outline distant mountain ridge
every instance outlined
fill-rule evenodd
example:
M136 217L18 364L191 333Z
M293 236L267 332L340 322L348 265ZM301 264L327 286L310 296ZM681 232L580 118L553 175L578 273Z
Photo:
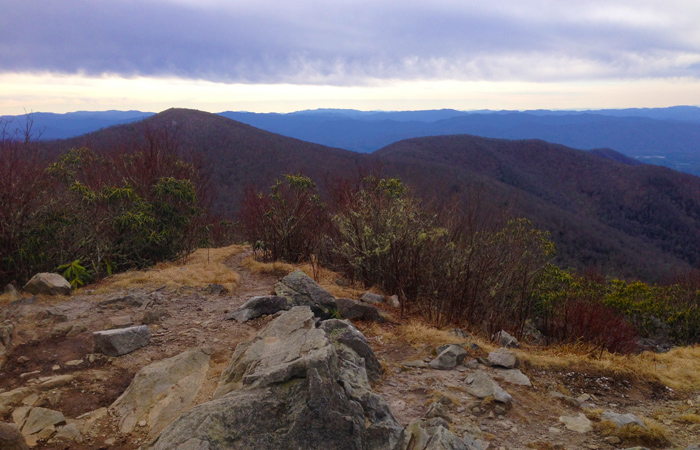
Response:
M700 178L653 165L641 165L610 149L585 152L538 140L508 140L459 135L414 138L394 143L370 155L327 147L275 134L217 115L191 110L171 109L140 122L116 126L75 138L45 143L56 151L84 145L106 151L137 139L144 127L175 127L181 148L200 150L211 166L218 191L217 208L228 213L236 213L245 187L251 184L265 191L276 178L288 173L300 172L310 176L323 186L325 181L356 174L359 169L381 168L385 176L398 176L419 194L428 198L446 199L457 196L466 206L478 192L484 205L510 206L512 215L530 218L538 227L550 231L559 251L557 258L559 264L581 268L594 265L613 275L640 277L647 280L657 279L675 268L687 269L700 263Z

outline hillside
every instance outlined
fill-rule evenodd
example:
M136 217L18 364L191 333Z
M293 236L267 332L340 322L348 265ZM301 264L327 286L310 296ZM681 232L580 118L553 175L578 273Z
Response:
M395 143L371 155L364 155L280 136L217 115L189 110L171 109L139 123L114 127L77 138L49 143L56 151L84 145L107 151L141 138L144 126L155 128L167 126L174 130L181 148L199 150L211 167L218 196L215 206L226 213L236 213L243 189L250 184L262 189L270 186L274 179L285 173L301 172L314 178L322 185L325 178L355 175L359 167L381 167L385 175L398 175L424 197L446 199L456 195L464 200L476 191L481 192L483 205L502 207L515 203L513 214L527 217L550 232L559 250L559 263L580 268L595 265L613 275L657 279L675 268L685 269L699 262L700 179L660 167L623 164L613 159L625 159L608 150L603 157L540 141L511 141L480 138L465 135L413 139Z

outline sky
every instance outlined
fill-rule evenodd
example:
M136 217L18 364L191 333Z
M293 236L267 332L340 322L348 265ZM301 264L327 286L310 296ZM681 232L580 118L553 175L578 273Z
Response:
M350 108L366 110L473 109L584 109L700 105L700 1L690 0L282 0L3 0L0 21L0 114L111 110L161 111L171 107L193 108L213 112L229 111L282 112L320 108Z

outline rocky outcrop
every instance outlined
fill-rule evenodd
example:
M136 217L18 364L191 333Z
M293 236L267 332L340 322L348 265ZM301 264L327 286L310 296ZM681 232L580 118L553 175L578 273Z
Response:
M503 347L510 348L519 348L520 345L517 339L504 330L501 330L494 335L493 338L494 341Z
M449 430L449 425L443 418L433 418L431 419L422 419L413 422L406 427L404 440L401 449L404 450L482 450L481 443L469 437L466 441L461 439Z
M24 290L34 295L42 294L47 295L69 295L71 292L71 285L65 278L60 275L53 273L38 273L24 286Z
M279 296L257 296L251 298L236 310L224 316L226 320L235 320L240 323L246 322L261 316L273 314L283 310L289 310L293 305L291 301L285 297Z
M365 364L367 359L337 338L349 330L345 325L331 324L331 333L317 327L311 307L294 307L271 322L250 342L238 345L227 369L223 372L212 401L200 405L184 414L164 430L151 447L158 450L217 449L231 448L246 449L274 448L335 449L396 449L402 439L402 428L395 420L385 402L371 392Z
M429 364L431 368L439 370L449 370L454 369L457 365L461 364L468 355L468 353L461 345L455 344L445 346L441 347L436 350L438 354L436 358L432 360Z
M489 353L488 357L488 361L490 365L507 369L511 369L519 365L519 361L516 355L510 351L505 348L501 348Z
M275 285L274 290L276 295L287 298L292 306L309 306L316 316L324 319L331 318L337 309L335 298L302 271L296 271L286 276Z
M95 352L115 357L130 353L149 344L151 340L151 335L148 325L94 332L93 335L95 343Z
M170 358L155 362L141 369L125 392L109 407L119 418L120 431L126 434L131 433L139 422L143 421L148 428L150 435L154 435L161 431L192 405L205 379L209 364L209 349L193 349Z
M0 449L7 450L28 450L29 448L25 442L24 438L16 425L0 422Z

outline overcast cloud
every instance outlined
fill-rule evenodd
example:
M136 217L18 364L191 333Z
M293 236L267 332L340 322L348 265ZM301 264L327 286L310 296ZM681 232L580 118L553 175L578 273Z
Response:
M471 80L568 81L573 80L683 77L700 78L700 2L689 0L644 1L498 0L493 1L449 0L436 1L302 0L280 1L181 0L97 1L5 0L0 22L0 72L47 72L63 74L176 77L231 83L273 83L355 85L375 84L384 80Z

